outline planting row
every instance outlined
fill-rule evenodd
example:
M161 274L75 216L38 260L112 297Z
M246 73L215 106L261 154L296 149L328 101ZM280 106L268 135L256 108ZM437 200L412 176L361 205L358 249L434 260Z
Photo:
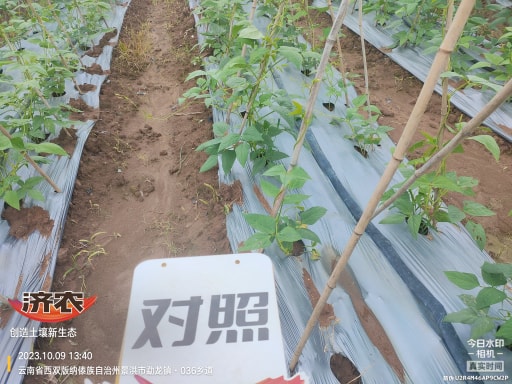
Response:
M300 30L294 23L308 12L301 4L282 5L266 2L257 6L257 12L270 19L266 36L251 23L240 2L231 7L229 2L204 2L196 10L203 25L207 26L203 48L211 50L208 69L193 72L188 79L197 78L197 85L187 92L186 97L204 98L206 105L226 111L227 121L214 124L214 138L198 147L210 156L201 169L205 171L216 165L219 159L225 173L229 173L236 159L244 166L249 159L254 173L262 172L274 182L262 182L263 192L280 204L274 207L272 215L282 212L285 205L294 205L300 214L290 220L278 214L275 219L251 216L247 218L260 233L244 245L249 249L262 248L275 240L290 250L290 244L301 239L312 240L312 248L318 239L305 228L321 217L319 209L313 209L315 220L302 221L301 204L307 197L289 195L282 200L287 191L300 187L309 177L293 165L289 172L276 163L289 155L275 149L273 138L282 133L291 134L300 142L296 127L310 124L306 115L307 107L300 104L285 92L267 88L265 79L278 69L291 65L298 67L305 76L315 74L321 55L310 50L300 37ZM478 181L469 177L460 177L446 170L444 161L438 170L424 175L394 203L397 213L385 219L384 223L407 222L413 236L436 229L437 223L444 221L456 223L468 217L494 215L492 211L469 199L463 207L443 206L442 197L452 191L471 197ZM349 100L346 89L350 82L350 75L335 81L333 68L327 62L326 71L322 73L332 104L344 97L349 101L347 110L332 119L332 124L349 126L348 137L363 155L367 155L391 128L377 125L380 110L375 105L367 105L368 95L361 95ZM413 145L411 150L422 149L423 155L403 169L404 176L410 176L416 167L423 165L434 153L445 145L446 141L441 133L436 137L425 135L425 139ZM485 234L481 225L469 219L466 226L482 249L485 244ZM493 138L487 134L470 138L483 144L498 160L499 150ZM229 131L230 113L239 114L242 119L237 131ZM449 127L444 119L440 125L440 130L460 130L462 126ZM280 116L277 125L265 118L273 113ZM401 186L395 185L384 197L389 197Z
M483 1L477 1L475 8L465 27L464 32L457 45L457 49L451 57L451 67L445 76L449 76L456 80L456 88L461 89L468 87L485 88L497 91L512 75L512 8L495 2ZM452 18L453 10L450 6L456 6L461 2L452 0L418 1L401 0L393 1L372 0L364 2L363 9L365 13L374 12L376 24L393 32L394 45L386 48L413 46L419 46L426 53L434 53L438 49L446 29L447 20Z
M362 155L371 157L371 151L378 146L389 128L377 125L380 112L376 106L367 104L368 96L348 97L351 74L342 74L341 80L332 75L337 71L324 59L329 56L330 47L324 55L311 50L301 37L301 31L296 22L308 14L309 8L302 3L267 1L248 3L243 1L205 1L195 8L203 38L201 48L209 54L204 70L192 72L188 79L196 79L196 85L185 94L185 98L204 99L206 105L222 112L226 120L215 122L213 128L214 138L197 147L210 155L200 170L207 171L218 164L227 175L237 160L243 167L250 167L253 174L260 174L260 192L273 203L265 207L267 214L245 213L244 218L256 232L242 243L238 250L250 250L266 248L275 242L287 254L294 253L299 242L315 260L319 256L316 247L321 240L310 228L327 213L325 208L315 206L306 209L308 196L292 192L301 188L311 177L297 163L308 127L313 118L313 105L299 103L297 95L273 87L274 74L291 66L301 69L302 77L296 80L314 94L320 81L332 99L323 106L330 111L338 101L345 99L347 108L332 117L331 124L340 126ZM473 217L493 215L492 211L468 198L462 207L446 206L442 199L449 191L471 197L479 180L460 176L446 169L445 160L435 170L422 175L392 203L392 214L386 216L380 223L406 223L413 237L436 230L440 222L458 224L462 220L480 248L485 246L485 233L482 226L473 221ZM424 134L425 139L413 145L411 150L422 149L423 156L403 167L402 174L408 178L448 142L443 132L449 130L456 133L464 128L463 123L451 127L443 117L437 137ZM491 321L486 311L495 303L509 300L507 295L497 294L491 297L480 298L477 310L467 322L476 325L474 335L479 336L490 330ZM490 135L478 135L469 138L480 143L498 159L500 150ZM499 276L492 280L494 290L503 292L503 282L511 279L510 272L506 269L498 271ZM285 153L276 146L277 137L290 134L295 142L289 149L291 153ZM390 198L402 185L396 184L384 196L384 200ZM336 32L326 40L332 46L337 36ZM255 15L266 22L264 26L253 20ZM447 317L448 321L461 321L458 317ZM512 339L510 332L505 335L509 343ZM445 79L453 75L447 71ZM484 68L482 63L474 68ZM493 74L492 78L502 80ZM455 152L462 150L459 145Z
M19 175L21 169L50 162L46 154L65 156L69 155L59 146L49 141L62 128L69 134L68 129L73 127L74 121L70 119L70 113L77 110L65 103L66 87L73 86L82 94L88 90L74 80L77 73L85 68L81 57L85 52L94 56L93 47L99 36L111 31L104 19L105 15L111 11L111 4L105 1L78 0L68 1L49 1L35 2L25 0L20 2L14 1L0 1L0 8L0 60L0 103L3 107L0 111L0 199L18 210L22 200L27 196L40 201L44 198L36 186L44 179L40 176L24 179Z

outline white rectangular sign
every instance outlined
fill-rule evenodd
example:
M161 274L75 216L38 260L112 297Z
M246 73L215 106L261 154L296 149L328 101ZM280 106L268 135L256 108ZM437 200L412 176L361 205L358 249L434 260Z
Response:
M287 375L271 260L266 255L253 253L213 256L207 256L149 260L141 263L135 269L120 364L122 373L116 382L123 384L158 383L188 384L215 383L255 384L268 378L274 378Z

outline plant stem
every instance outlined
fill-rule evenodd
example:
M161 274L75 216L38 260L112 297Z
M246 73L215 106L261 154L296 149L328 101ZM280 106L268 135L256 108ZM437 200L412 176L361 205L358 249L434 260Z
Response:
M452 52L468 18L474 6L476 0L462 0L454 19L454 21L442 43L438 52L435 57L431 68L420 93L392 157L385 170L360 218L320 297L307 324L289 365L290 372L294 370L304 347L332 291L336 287L338 278L345 267L360 238L365 231L383 194L397 169L403 160L405 154L433 92L438 79Z

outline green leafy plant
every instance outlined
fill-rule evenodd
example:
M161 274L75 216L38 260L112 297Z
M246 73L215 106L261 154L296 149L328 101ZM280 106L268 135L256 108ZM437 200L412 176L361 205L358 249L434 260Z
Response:
M452 56L451 61L453 72L466 80L463 87L485 87L489 89L495 89L512 75L511 57L512 51L512 38L509 24L512 19L512 8L500 4L486 1L476 3L475 9L466 26L463 34L458 43L458 48ZM420 1L406 0L399 0L391 2L382 0L366 1L363 9L367 13L373 12L377 24L396 31L393 35L395 43L392 47L421 46L426 54L437 52L445 31L444 27L447 15L447 0Z
M229 133L229 126L225 123L219 122L215 123L213 127L215 138L198 146L195 150L206 152L209 156L201 168L201 172L207 171L217 165L220 156L223 169L225 173L229 173L235 161L238 160L243 167L249 158L253 164L253 172L257 172L281 159L288 157L274 146L273 138L282 132L277 124L276 126L267 121L264 121L260 124L255 124L249 127L241 133Z
M201 33L205 40L201 46L201 50L211 50L211 54L210 59L226 56L233 48L234 44L234 40L241 29L241 23L245 22L246 18L242 10L243 1L239 0L231 1L233 0L204 0L192 11L199 16L198 26L205 27Z
M477 295L465 294L458 295L467 308L451 313L444 317L445 322L461 323L471 325L471 339L477 339L489 333L493 333L493 337L504 339L506 346L512 345L512 315L511 311L512 297L507 286L512 283L512 264L497 264L485 262L481 268L481 277L483 284L475 274L455 271L448 271L444 273L450 281L461 289L468 290L478 289ZM495 306L497 310L497 316L489 314L491 306Z
M426 235L430 229L436 230L438 222L449 222L455 224L466 218L466 228L480 248L484 247L486 240L485 232L482 226L467 218L482 216L491 216L496 214L479 203L469 200L464 201L462 210L453 205L444 205L442 197L451 192L459 193L465 196L474 196L473 188L478 184L477 180L471 177L457 176L455 172L440 173L432 172L424 175L416 180L414 184L391 205L398 211L382 219L381 224L396 224L406 222L411 233L415 238L418 233ZM389 198L402 184L395 185L383 195L383 201ZM400 171L407 179L415 171L409 167Z
M379 145L382 139L392 128L388 126L378 125L377 121L382 112L374 105L366 106L368 97L365 93L356 97L351 102L351 106L347 108L346 113L344 117L333 118L332 123L336 124L345 123L349 126L352 132L345 137L351 140L356 144L358 151L367 158L369 151L374 150L374 146Z
M473 188L478 185L478 180L468 176L460 176L452 171L447 171L445 158L436 170L425 174L418 178L412 186L391 205L398 211L382 219L381 224L397 224L406 220L410 231L415 238L419 233L426 235L430 229L436 230L438 222L447 222L455 224L464 221L466 228L480 249L484 249L486 242L486 235L483 226L472 219L476 217L489 216L496 214L483 205L471 200L464 200L462 207L458 208L454 205L445 205L443 200L448 193L455 193L470 197L475 195ZM409 148L409 152L421 151L421 155L412 160L400 169L405 178L411 177L416 168L426 163L440 149L446 144L443 133L445 129L455 132L447 123L443 116L437 136L422 132L424 139L418 141ZM482 144L493 156L498 162L500 153L498 144L492 136L484 134L469 137L465 140L471 140ZM393 186L383 195L382 200L386 200L400 188L401 183ZM463 148L460 144L453 153L463 153ZM462 129L463 124L456 124L456 129Z
M68 129L76 122L69 119L70 107L54 99L65 94L65 81L74 81L75 72L82 66L73 38L73 34L79 24L85 26L86 31L78 32L77 36L92 39L107 29L104 16L111 8L108 2L88 0L58 1L52 2L45 0L38 2L25 0L20 2L16 1L3 1L0 5L0 44L5 47L0 52L0 82L2 86L0 124L2 131L0 135L0 199L19 210L21 200L28 196L41 201L43 197L37 186L43 178L39 177L22 178L18 173L22 168L33 166L41 173L37 165L51 162L46 154L68 156L60 146L46 141L51 135L57 133L57 128ZM25 49L21 45L24 40L41 48L37 50ZM49 23L57 25L49 29Z
M307 239L310 243L308 247L312 253L313 257L319 257L315 246L321 242L317 235L307 227L316 223L326 213L326 209L322 207L313 207L306 209L302 204L310 196L302 194L288 194L284 199L283 203L276 217L260 214L248 213L243 215L247 222L257 231L244 242L240 250L245 251L268 247L275 241L286 254L291 254L294 242ZM269 181L263 179L260 184L264 193L273 199L278 197L280 189L276 184L283 185L289 189L297 189L302 187L309 178L308 174L300 167L296 167L289 173L283 165L276 165L263 173L263 177L269 177ZM294 211L286 216L286 210Z

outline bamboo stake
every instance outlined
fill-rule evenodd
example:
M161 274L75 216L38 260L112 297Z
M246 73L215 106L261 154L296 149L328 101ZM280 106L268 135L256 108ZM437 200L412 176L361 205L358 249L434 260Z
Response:
M326 66L328 62L332 48L336 42L336 38L343 23L344 18L347 12L349 0L343 0L339 7L337 15L325 44L322 56L318 66L316 76L312 83L309 97L305 112L291 158L289 167L287 172L290 173L297 164L309 125L312 119L314 106L319 92ZM282 186L274 202L272 209L272 216L276 216L283 202L286 192L286 187Z
M45 172L34 161L25 151L23 155L25 158L36 170L53 188L55 192L59 193L63 192L61 190ZM12 137L6 129L1 125L0 126L0 132L4 135L9 139L10 139L11 141Z
M343 88L343 92L345 97L345 104L347 108L350 106L350 102L348 92L348 83L346 77L346 69L344 60L342 50L339 34L336 34L336 41L338 53L338 57L340 62L339 65L339 71L340 71L344 89ZM332 5L332 1L328 0L329 13L331 17L332 22L334 23L335 17Z
M448 78L443 78L442 81L441 119L440 131L438 137L438 143L442 141L443 137L444 130L448 116L449 112L448 82ZM448 30L450 27L452 22L454 9L454 0L449 0L447 6L445 30ZM450 63L448 62L445 68L446 71L448 71L450 67Z
M367 96L366 104L367 102L367 108L368 118L371 118L372 113L371 112L371 107L369 87L368 69L366 56L365 43L364 33L363 26L363 7L362 0L358 0L358 17L359 31L361 43L363 63L364 76L365 86L365 93Z
M418 179L450 154L460 143L477 129L489 115L493 113L496 109L512 95L512 78L505 85L489 102L481 111L468 122L464 126L446 145L429 159L424 165L419 168L410 176L399 189L376 210L373 217L375 217L387 208Z
M398 143L394 153L374 191L357 224L320 297L305 328L304 332L292 357L289 367L290 371L294 370L304 347L332 291L335 287L339 276L345 267L356 245L366 229L381 198L398 167L403 160L405 153L425 111L438 79L446 64L452 52L468 18L474 6L476 0L462 0L453 22L437 53L419 96Z

